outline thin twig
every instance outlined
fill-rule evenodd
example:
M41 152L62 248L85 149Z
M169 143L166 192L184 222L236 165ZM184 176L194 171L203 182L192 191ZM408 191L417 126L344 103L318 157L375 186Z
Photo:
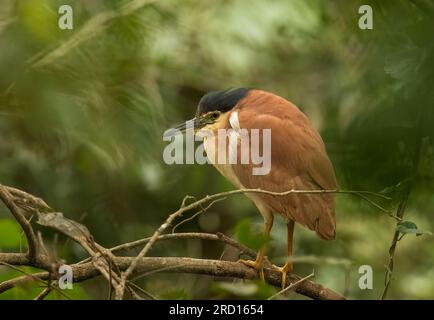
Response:
M313 271L311 274L299 280L278 292L267 299L267 300L271 300L277 297L278 296L288 292L291 290L295 289L296 287L305 281L315 276Z
M392 279L394 264L394 257L396 249L397 244L399 240L400 232L396 229L394 233L391 245L389 249L389 261L386 267L385 280L385 286L381 296L381 300L385 299L387 295ZM401 219L403 218L406 206L410 192L410 187L407 187L406 193L400 203L397 210L397 214Z
M229 237L222 233L218 232L217 231L217 235L219 239L231 246L239 250L241 254L244 254L252 258L256 258L257 253L253 250L242 244ZM269 263L268 259L266 259L265 267Z
M130 281L128 281L128 285L134 288L139 291L146 296L152 300L158 300L157 297L156 297L150 293L134 283Z
M46 298L51 292L52 290L51 286L47 286L44 290L39 293L34 299L35 300L42 300Z
M364 195L360 193L359 194L356 194L363 199L368 202L373 206L381 211L385 213L399 222L400 221L402 221L402 218L398 216L393 214L393 212L384 208L370 199Z
M423 136L421 131L417 131L417 142L415 146L414 152L412 156L412 174L410 178L405 182L407 182L404 193L397 210L396 216L402 220L404 216L406 208L413 184L418 172L423 146ZM385 286L381 296L381 300L384 300L386 298L389 288L391 284L394 266L394 258L397 245L400 238L400 232L398 229L398 220L396 227L389 250L389 262L386 267L385 278ZM428 118L424 116L423 112L424 108L422 108L418 115L418 126L416 126L417 130L424 126Z
M127 284L127 288L134 300L144 300L144 298L143 298L138 294L137 293L132 287Z
M25 275L24 278L28 279L30 278L37 281L41 282L46 287L50 287L48 282L44 281L44 279L41 279L38 275L32 274L21 269L13 265L7 263L3 261L0 261L0 265L4 265ZM71 298L69 297L59 289L55 287L51 287L53 289L60 293L63 296L69 300L71 300ZM52 273L48 272L45 274L47 275L46 280L49 280L51 276L50 274ZM0 288L0 294L2 291ZM1 283L0 286L1 287Z
M42 237L42 233L38 231L37 234L37 236L40 248L41 248L41 252L46 255L48 256L49 255L48 252L47 248L46 248Z
M215 234L207 233L195 233L191 232L189 233L180 233L168 234L160 235L157 239L157 241L171 240L184 239L197 239L213 241L220 241L237 249L242 253L252 258L256 258L256 252L227 236L219 232ZM150 241L150 237L146 238L142 239L123 244L107 249L114 253L123 250L129 250L142 245ZM81 264L91 261L92 258L86 258L78 263Z
M191 216L183 220L177 224L172 228L172 234L176 232L174 231L181 225L196 218L199 215L207 211L214 203L225 200L227 198L220 198L222 199L217 199L208 204L205 208L203 208Z

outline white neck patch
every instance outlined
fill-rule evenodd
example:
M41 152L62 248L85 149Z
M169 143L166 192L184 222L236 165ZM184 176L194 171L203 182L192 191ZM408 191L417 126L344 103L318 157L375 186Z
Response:
M234 111L236 112L232 112L229 119L230 124L232 128L233 129L238 132L241 128L240 129L240 125L238 117L238 111Z

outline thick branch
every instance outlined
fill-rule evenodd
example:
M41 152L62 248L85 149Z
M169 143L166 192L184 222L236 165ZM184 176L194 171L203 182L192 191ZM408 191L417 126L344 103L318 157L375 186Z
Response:
M161 270L161 272L202 274L220 277L225 277L243 279L253 279L257 278L257 272L253 269L236 262L232 262L216 260L209 260L189 258L159 257L146 257L138 260L134 273L136 275ZM296 292L313 299L330 300L341 300L346 298L341 295L312 281L307 280L297 285ZM81 282L99 276L101 272L90 262L88 263L71 265L74 277L74 282ZM35 281L31 277L24 276L0 283L0 293L14 287L30 281ZM281 274L277 271L269 269L265 269L265 279L267 283L277 287L281 287ZM135 257L115 257L113 261L122 272L128 268ZM300 280L302 278L294 274L288 274L286 285L290 285ZM47 280L49 276L49 272L42 272L33 275L42 280ZM23 264L25 256L20 256L19 261ZM0 254L0 261L6 258L5 254ZM11 262L13 256L9 256Z
M13 213L18 213L17 220L24 219L24 231L27 225L34 236L31 225L20 212L20 208L33 211L38 215L38 223L63 233L68 237L78 242L90 255L92 259L82 261L72 265L75 281L78 282L98 276L102 274L116 290L117 299L123 297L124 288L131 289L128 279L129 275L147 275L151 272L179 272L210 275L243 279L252 279L257 277L256 271L239 263L224 261L183 258L144 258L156 241L162 240L188 238L197 238L207 240L220 241L238 249L243 253L253 257L257 254L254 251L221 234L192 233L180 234L162 235L162 232L170 226L174 220L185 212L201 205L226 196L250 192L264 193L281 196L293 193L340 193L335 190L292 190L280 193L266 191L258 189L249 189L235 190L210 196L186 205L184 201L180 209L168 217L166 221L151 237L118 246L109 250L102 247L95 242L86 227L72 220L63 217L63 214L53 211L43 200L27 194L19 190L1 186L2 198ZM0 264L12 266L23 265L32 266L48 271L32 275L28 275L0 283L0 293L22 283L39 279L44 280L52 274L54 260L38 251L36 256L14 253L0 253ZM344 297L311 281L298 284L296 291L314 299L344 299ZM119 250L131 248L146 244L137 257L116 257L111 253ZM266 281L280 288L281 282L281 276L279 272L266 268ZM299 276L292 274L287 277L287 283L290 284L300 280ZM266 267L271 266L267 262Z

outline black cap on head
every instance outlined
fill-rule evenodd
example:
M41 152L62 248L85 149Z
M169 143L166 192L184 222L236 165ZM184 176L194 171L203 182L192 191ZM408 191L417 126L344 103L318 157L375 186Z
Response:
M202 97L198 105L196 116L212 111L216 111L217 110L221 112L226 112L232 109L239 101L245 97L250 89L246 88L239 88L235 89L231 89L219 91L213 91L209 92Z

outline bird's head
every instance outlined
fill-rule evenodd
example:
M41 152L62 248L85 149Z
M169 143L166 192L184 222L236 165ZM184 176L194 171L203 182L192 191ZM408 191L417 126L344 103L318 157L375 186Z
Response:
M249 89L245 88L240 88L236 89L231 89L219 91L211 91L204 95L199 102L196 113L194 118L179 125L173 128L172 135L180 132L184 132L189 128L193 128L195 133L205 128L211 128L220 121L226 118L225 115L231 111L238 103L242 99L247 95Z

